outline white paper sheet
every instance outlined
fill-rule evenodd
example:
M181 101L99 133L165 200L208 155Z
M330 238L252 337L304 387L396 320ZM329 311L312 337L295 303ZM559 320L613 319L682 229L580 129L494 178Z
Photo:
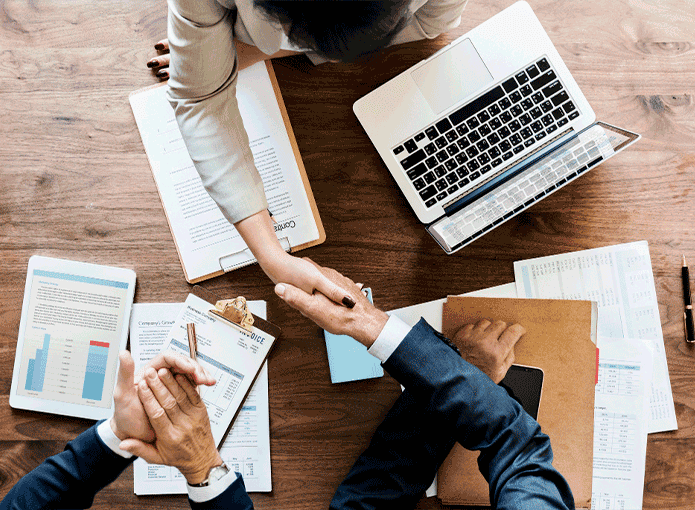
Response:
M243 240L233 226L225 218L205 189L187 151L172 109L166 98L167 86L150 89L130 96L133 111L179 253L189 281L223 270L231 270L255 261ZM289 245L294 246L318 239L319 235L300 173L265 64L262 62L241 71L239 75L236 94L257 168L263 180L270 211L277 222L275 229L279 239L287 238Z
M272 490L269 435L268 372L265 363L226 439L220 449L221 456L229 467L242 475L248 492L267 492ZM166 303L164 304L134 304L131 319L130 337L131 353L138 369L162 350L169 337L169 333L181 311L184 303ZM187 493L185 479L175 467L147 464L143 459L137 459L134 464L134 492L138 495L171 494L183 494ZM257 316L266 318L266 303L262 301L248 301L249 309Z
M647 430L649 410L649 391L652 375L652 349L649 341L637 339L611 339L599 337L599 377L595 395L593 480L592 491L592 510L642 510L647 440Z
M412 327L423 317L435 330L442 332L442 327L443 305L447 298L440 299L389 311L388 310L387 314L396 316ZM516 284L510 283L490 288L476 291L461 295L473 297L510 298L517 298ZM437 495L437 475L426 492L426 497L432 497Z
M526 298L566 299L594 300L599 304L598 335L609 338L636 338L650 341L655 356L650 396L649 433L678 429L670 382L650 257L647 241L631 243L516 262L514 265L518 296Z

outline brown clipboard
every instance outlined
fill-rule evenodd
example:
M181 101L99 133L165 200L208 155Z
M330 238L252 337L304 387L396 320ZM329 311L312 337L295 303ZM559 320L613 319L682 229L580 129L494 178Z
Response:
M241 401L239 406L227 427L225 432L217 445L218 449L223 444L252 388L261 370L263 365L267 360L281 334L281 328L255 315L251 314L253 318L253 327L258 329L272 336L273 340L271 345L266 355L259 365L248 388ZM191 289L191 293L208 303L213 310L215 307L215 303L219 300L216 296L202 287L196 285ZM231 328L238 327L240 331L246 331L243 327L215 314L207 314L211 317L226 324Z
M288 252L292 253L321 244L326 240L326 235L306 172L286 109L271 60L266 60L265 63L293 152L312 213L318 232L318 238L294 247L289 246ZM225 271L222 269L194 279L190 279L186 270L177 241L172 228L170 219L162 199L161 191L154 176L154 171L152 162L146 153L160 199L172 236L186 281L192 285L224 274L230 271L256 263L253 259ZM131 92L128 97L156 88L166 86L166 82L150 86Z

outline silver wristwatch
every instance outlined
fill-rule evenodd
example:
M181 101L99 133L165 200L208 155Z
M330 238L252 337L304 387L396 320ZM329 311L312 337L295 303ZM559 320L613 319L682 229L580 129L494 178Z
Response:
M207 475L207 478L201 482L196 484L188 484L192 487L207 487L211 485L223 477L230 472L230 469L223 462L220 466L216 466L211 468Z

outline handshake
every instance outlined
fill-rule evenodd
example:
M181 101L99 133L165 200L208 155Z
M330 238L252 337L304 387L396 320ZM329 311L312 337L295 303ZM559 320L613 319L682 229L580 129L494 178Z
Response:
M212 435L207 410L197 390L198 385L213 386L216 381L194 360L173 352L165 352L158 355L135 375L133 359L127 350L119 354L120 365L114 394L115 412L109 423L112 431L120 441L120 449L143 458L150 463L169 465L178 468L190 485L198 484L204 481L212 468L223 464Z

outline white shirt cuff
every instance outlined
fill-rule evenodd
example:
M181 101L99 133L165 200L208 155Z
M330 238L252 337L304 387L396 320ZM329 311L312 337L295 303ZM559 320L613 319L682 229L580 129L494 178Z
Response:
M412 328L400 319L394 316L390 316L387 322L379 335L368 351L372 355L379 359L383 364L398 347L405 337Z
M219 479L215 481L210 485L206 487L193 487L187 484L187 488L189 497L193 502L200 503L212 500L224 492L238 477L237 472L231 471Z
M121 441L114 433L110 425L110 419L107 419L97 426L97 432L99 436L109 449L110 449L115 453L120 456L128 459L133 457L132 454L119 448Z

